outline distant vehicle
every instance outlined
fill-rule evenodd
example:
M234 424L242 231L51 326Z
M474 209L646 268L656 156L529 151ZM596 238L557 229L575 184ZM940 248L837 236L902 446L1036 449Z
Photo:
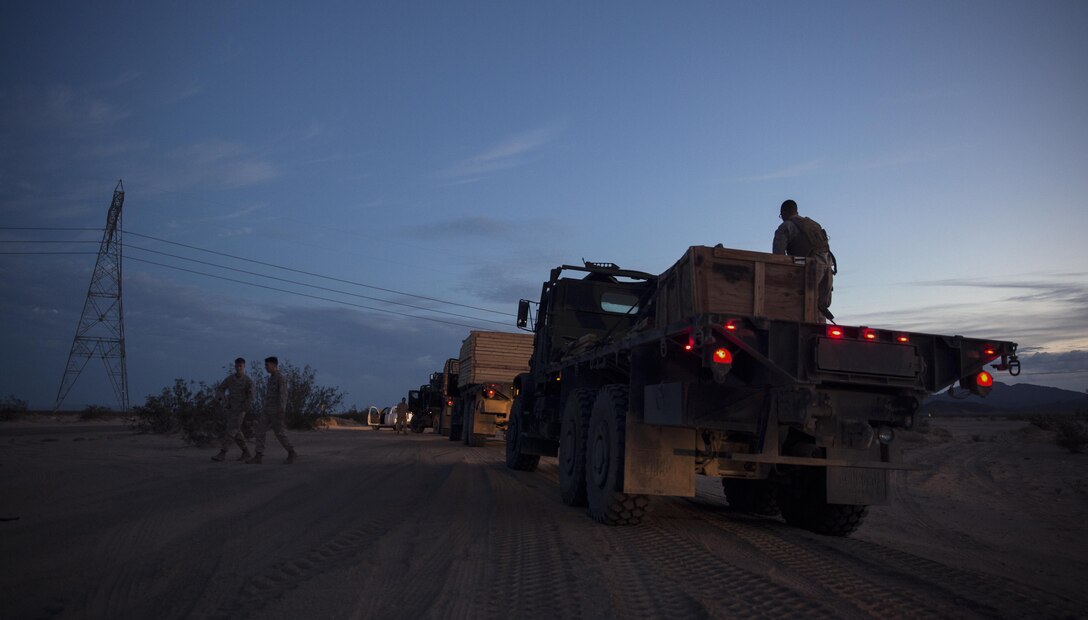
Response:
M387 407L380 409L372 406L368 408L367 423L375 430L379 430L384 427L391 428L395 427L396 415L393 411L393 407Z

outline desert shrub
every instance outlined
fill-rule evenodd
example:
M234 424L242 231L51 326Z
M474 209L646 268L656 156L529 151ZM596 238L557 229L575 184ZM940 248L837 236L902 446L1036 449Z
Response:
M358 409L353 405L349 410L339 415L339 417L357 422L363 424L367 424L367 411Z
M1052 415L1034 415L1029 418L1030 423L1040 429L1046 431L1056 431L1063 422L1062 418Z
M307 430L313 429L318 418L331 414L341 405L344 395L339 388L319 385L316 381L316 370L307 365L300 369L288 362L282 360L279 365L279 371L287 378L288 390L286 409L287 424L288 428ZM263 370L263 363L259 369L255 365L250 370L250 376L255 381L256 391L255 411L261 411L267 386L268 374Z
M200 446L208 446L221 432L223 421L214 399L214 389L203 382L186 381L182 379L175 379L174 385L161 391L159 395L149 395L144 405L135 407L135 428L143 432L162 433L180 432L184 441Z
M0 420L11 420L23 414L25 414L28 408L28 401L16 398L14 395L9 394L8 396L0 400Z
M113 413L112 409L104 406L96 405L90 405L80 412L79 417L80 420L94 420L112 417Z
M1064 420L1059 422L1056 429L1055 444L1071 453L1077 454L1083 452L1088 443L1088 427L1082 423L1074 420Z
M938 439L945 441L953 439L953 434L947 428L940 426L933 425L930 430L930 435Z

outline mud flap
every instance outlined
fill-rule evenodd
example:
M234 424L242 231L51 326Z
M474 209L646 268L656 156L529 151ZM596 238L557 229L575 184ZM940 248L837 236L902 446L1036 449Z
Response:
M695 493L695 477L696 431L690 428L663 427L647 425L628 416L626 423L626 443L623 492L629 494L662 495L693 497Z
M826 479L826 501L830 504L866 505L888 505L888 470L856 467L828 467Z

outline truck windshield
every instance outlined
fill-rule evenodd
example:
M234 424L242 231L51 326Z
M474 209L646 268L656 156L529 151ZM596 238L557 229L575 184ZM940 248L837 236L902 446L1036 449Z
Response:
M606 312L612 313L629 314L636 314L638 311L638 305L639 299L637 295L614 291L604 291L601 296L601 309Z

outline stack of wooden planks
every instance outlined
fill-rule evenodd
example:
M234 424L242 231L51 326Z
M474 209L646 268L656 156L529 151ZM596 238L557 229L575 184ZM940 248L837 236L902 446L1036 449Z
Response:
M510 383L518 374L529 371L529 362L533 348L533 335L501 332L472 331L462 344L460 355L460 365L458 383L459 387L490 382L501 383Z

